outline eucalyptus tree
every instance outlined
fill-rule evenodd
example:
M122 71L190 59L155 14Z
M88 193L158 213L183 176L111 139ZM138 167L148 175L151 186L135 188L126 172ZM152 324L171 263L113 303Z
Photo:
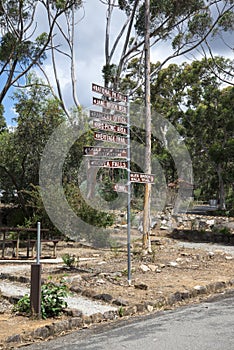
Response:
M151 76L155 75L164 64L170 60L176 57L200 50L199 53L206 51L207 56L212 55L214 50L213 46L219 40L225 42L225 45L230 48L230 53L233 48L233 41L230 43L226 41L225 33L232 33L234 28L234 5L232 0L217 0L213 1L193 0L172 1L168 0L150 0L150 26L151 48L157 48L163 43L167 42L168 48L165 53L164 58L160 66L151 71ZM107 7L106 18L105 51L105 64L103 68L103 72L105 84L118 88L121 75L126 74L127 65L135 56L143 64L145 59L143 54L145 38L145 0L98 0ZM111 25L115 15L118 16L120 25L118 33L113 34ZM142 84L144 76L139 77L139 81L137 86ZM116 24L113 29L116 31ZM232 74L230 70L228 74Z
M194 52L199 49L212 54L212 39L227 31L233 31L234 27L234 5L232 0L223 1L219 0L212 1L192 0L172 1L168 0L150 0L150 34L151 49L159 47L162 43L167 42L168 49L163 59L162 64L150 72L151 77L158 74L159 70L170 60L179 56ZM137 57L138 61L143 65L147 63L145 59L144 51L146 48L146 40L145 42L147 8L149 3L143 0L99 0L107 6L105 48L105 64L103 68L104 81L106 86L111 86L115 89L119 89L121 75L128 74L127 69L128 64L133 58ZM111 44L111 21L113 16L114 10L121 10L125 15L125 20L118 33ZM131 94L144 84L145 75L138 74L138 80L130 93ZM146 163L145 168L150 169L146 156ZM146 120L146 129L150 123L151 121ZM150 148L146 151L150 154ZM147 140L146 144L151 144ZM148 139L152 136L148 135ZM144 236L148 233L144 232Z
M74 54L74 25L75 27L74 13L82 4L82 0L10 0L0 0L0 71L2 87L0 94L0 103L2 103L7 94L12 87L21 87L25 86L25 76L29 73L32 68L38 67L45 73L42 64L50 54L52 59L55 77L57 84L57 92L52 89L52 84L47 80L52 90L60 99L61 106L65 109L57 74L55 62L55 50L65 55L71 60L71 75L74 83L73 96L75 96ZM64 41L68 45L70 52L63 47ZM59 34L59 44L54 42L55 38ZM67 24L67 33L64 28ZM76 104L79 104L75 97ZM61 21L63 21L63 25L61 27Z
M49 88L42 85L38 79L30 76L27 80L27 84L31 87L26 90L19 90L15 92L14 101L15 99L15 110L17 114L17 126L13 132L6 131L0 134L0 175L3 189L17 190L19 203L25 214L27 214L26 198L27 196L25 191L30 189L32 185L37 186L39 182L39 169L40 159L44 148L49 137L53 131L61 122L65 120L64 112L61 107L59 101L54 98L51 93Z
M213 57L208 60L194 61L190 64L185 62L179 66L172 64L159 72L157 79L153 79L152 84L152 95L151 99L153 106L176 126L177 129L185 140L187 146L193 161L194 174L196 187L201 190L206 199L210 199L214 198L219 200L220 209L225 209L225 204L227 196L232 193L232 178L234 169L233 162L234 111L233 100L233 89L232 82L224 87L223 82L232 62L228 59L220 57Z

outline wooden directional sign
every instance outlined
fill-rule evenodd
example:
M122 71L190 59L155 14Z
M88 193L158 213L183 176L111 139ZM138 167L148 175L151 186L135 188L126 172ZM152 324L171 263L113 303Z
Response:
M155 179L155 176L151 174L137 173L135 173L131 172L130 175L130 180L131 182L142 183L154 183Z
M128 193L128 185L120 184L114 184L113 189L114 191L119 192Z
M121 101L126 103L128 100L127 96L121 93L117 92L114 91L108 88L103 87L96 84L92 83L92 91L102 94L104 96L109 97L118 101Z
M121 113L127 114L128 112L128 110L126 106L116 103L109 101L104 100L94 97L93 98L93 104L96 105L103 107L107 109L114 110Z
M125 145L129 144L128 143L128 141L126 137L117 135L113 135L102 133L95 132L94 135L94 139L100 141L112 142L115 143Z
M93 147L85 147L83 148L84 152L84 155L89 156L99 156L115 158L127 158L127 149L118 148L114 148L106 147L108 148L101 147L97 147L91 146Z
M97 121L93 121L93 126L94 128L102 130L107 131L118 133L124 134L127 135L128 133L128 131L126 127L119 125L115 125L103 122Z
M113 168L116 168L127 169L127 162L123 161L119 161L109 160L107 161L99 159L95 159L97 160L90 160L90 166L93 167Z
M126 116L110 114L97 111L91 110L90 111L90 117L99 119L105 121L109 122L108 121L116 123L127 124L127 118Z

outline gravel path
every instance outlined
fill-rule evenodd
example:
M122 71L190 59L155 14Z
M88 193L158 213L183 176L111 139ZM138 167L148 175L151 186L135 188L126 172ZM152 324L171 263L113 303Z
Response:
M68 302L67 303L69 308L75 308L79 310L85 315L89 316L98 312L103 313L107 311L116 310L116 308L108 305L105 305L99 302L90 300L81 296L67 296L69 297L63 299ZM3 294L9 296L17 297L21 297L26 294L30 294L30 288L21 285L14 282L2 281L0 281L0 289L2 293Z
M103 313L107 311L116 310L116 308L102 303L85 298L81 296L73 296L75 295L66 297L68 307L78 309L83 312L84 315L91 315L99 312ZM203 243L185 242L175 241L175 244L180 247L183 247L193 249L201 249L207 251L213 252L217 251L221 251L225 254L229 255L234 256L234 246L223 245L219 244L207 243ZM29 287L23 285L15 282L0 280L0 289L3 294L10 296L22 296L30 293ZM18 274L22 273L26 270L30 272L31 267L31 263L22 263L13 265L9 263L0 263L0 273ZM60 261L56 262L60 264Z
M207 243L195 242L197 243L191 242L178 242L177 240L177 245L182 247L194 249L201 249L207 251L213 252L218 251L220 252L221 251L226 254L234 256L234 246L224 245L213 243Z

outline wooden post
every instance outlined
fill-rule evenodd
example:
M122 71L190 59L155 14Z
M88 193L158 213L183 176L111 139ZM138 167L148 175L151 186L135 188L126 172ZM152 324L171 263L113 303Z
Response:
M40 254L40 247L41 243L40 228L40 222L38 222L37 225L37 259L36 257L37 263L32 265L31 266L31 281L30 298L30 302L31 312L33 316L37 318L41 318L41 275Z
M31 267L31 280L30 299L30 305L32 316L33 316L37 318L41 318L41 265L39 264L32 264Z

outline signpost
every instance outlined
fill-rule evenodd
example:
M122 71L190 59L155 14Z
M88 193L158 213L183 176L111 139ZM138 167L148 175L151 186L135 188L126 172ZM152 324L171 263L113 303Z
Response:
M98 121L93 121L93 126L94 128L102 130L107 131L118 133L124 134L127 135L127 131L128 132L126 127L118 125L115 125Z
M127 103L128 101L128 97L125 95L121 93L114 91L111 89L97 85L97 84L92 83L92 91L102 94L104 96L109 97L118 101L121 101Z
M140 183L154 183L155 181L155 176L151 174L137 173L131 172L130 175L130 180L131 182Z
M122 113L127 114L127 107L114 102L101 99L94 97L93 98L93 104L96 105L103 107L107 109L112 109L118 112Z
M127 117L122 115L116 114L105 113L97 111L91 110L90 111L90 117L92 118L96 118L100 120L113 122L116 123L127 124Z
M90 160L90 166L93 167L113 168L116 168L127 169L127 162L123 161L115 161L109 160L105 161L101 159L97 159L95 160Z
M127 149L121 148L114 148L106 147L108 148L102 147L97 147L91 146L89 147L84 147L83 149L84 155L89 156L97 156L117 158L127 158Z
M128 140L127 138L123 136L115 135L108 134L95 132L94 135L94 139L99 141L103 141L115 143L119 144L126 145L128 144Z
M90 117L97 120L93 120L93 128L96 129L108 132L94 132L94 140L120 144L128 147L126 148L101 147L97 146L84 147L84 156L92 156L116 158L123 158L127 160L125 161L118 160L92 159L89 162L90 167L116 168L125 169L127 170L127 184L115 184L113 187L113 191L127 193L127 243L128 265L128 283L131 284L131 227L130 220L131 212L131 183L139 183L150 184L155 182L155 176L151 174L138 173L130 171L130 124L129 105L128 96L105 87L92 83L92 91L102 95L103 99L93 97L93 104L100 107L110 110L110 112L102 112L94 110L90 110ZM114 123L114 124L107 123L109 122ZM110 134L115 133L116 135Z

